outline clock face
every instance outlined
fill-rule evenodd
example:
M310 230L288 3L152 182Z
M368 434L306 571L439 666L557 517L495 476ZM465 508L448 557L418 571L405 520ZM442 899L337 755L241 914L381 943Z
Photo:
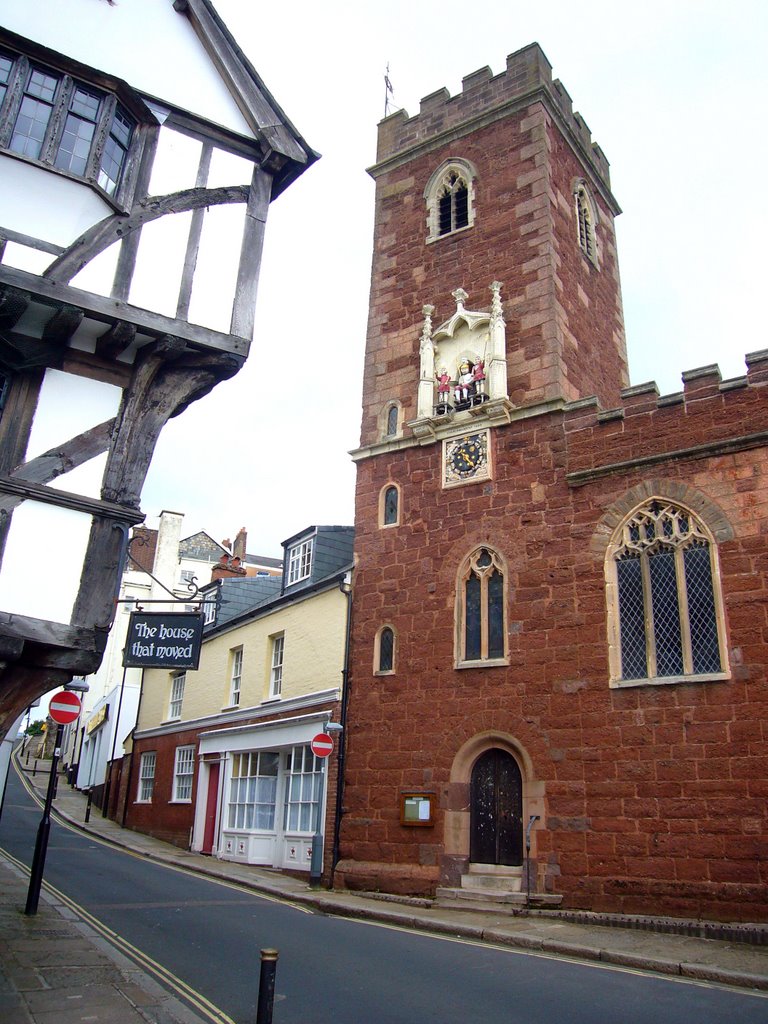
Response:
M450 484L487 476L487 461L488 441L486 432L476 433L446 442L445 455L445 483Z

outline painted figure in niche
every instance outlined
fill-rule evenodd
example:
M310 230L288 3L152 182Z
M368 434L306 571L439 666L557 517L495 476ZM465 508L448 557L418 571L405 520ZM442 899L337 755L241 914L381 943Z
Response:
M441 367L440 372L435 376L438 383L437 392L438 390L438 403L444 403L448 402L451 390L451 379L445 367Z
M474 364L473 373L473 381L475 389L475 395L480 396L484 394L484 390L486 377L484 370L484 360L479 360Z
M469 359L463 359L460 365L458 377L455 389L455 398L457 403L466 402L470 400L474 393L474 389L473 372L475 364Z

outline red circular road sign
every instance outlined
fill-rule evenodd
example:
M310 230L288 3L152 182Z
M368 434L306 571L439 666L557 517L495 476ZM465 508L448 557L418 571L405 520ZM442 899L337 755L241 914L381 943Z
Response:
M326 733L319 733L313 737L311 744L311 748L315 756L322 758L328 757L333 750L334 745L331 736Z
M54 695L49 706L49 714L55 723L63 725L73 722L78 718L81 710L81 702L79 697L74 693L69 691L63 690Z

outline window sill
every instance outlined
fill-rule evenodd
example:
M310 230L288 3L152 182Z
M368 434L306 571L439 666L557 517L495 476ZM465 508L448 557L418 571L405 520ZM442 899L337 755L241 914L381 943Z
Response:
M432 235L426 238L426 244L433 244L442 240L460 235L472 229L475 224L471 223L467 225L439 235Z
M189 799L173 799L168 801L168 805L191 805L192 801L190 797Z
M240 710L240 702L226 705L221 708L221 712L224 713L229 711Z
M705 673L694 675L684 675L626 680L622 679L610 681L609 685L612 689L635 688L643 686L662 686L680 684L692 684L726 681L732 677L728 671L718 673Z
M273 704L280 703L283 698L279 695L277 696L271 696L267 698L262 701L262 705L267 704Z
M467 669L487 668L500 667L506 667L510 664L508 658L497 658L493 659L488 659L469 661L462 661L455 664L456 670Z

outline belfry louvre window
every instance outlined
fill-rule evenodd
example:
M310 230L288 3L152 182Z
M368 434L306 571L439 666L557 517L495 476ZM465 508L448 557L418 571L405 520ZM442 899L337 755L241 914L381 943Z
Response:
M574 195L575 198L579 245L583 253L597 267L597 252L595 228L596 218L592 200L585 185L581 183L576 187Z
M482 547L476 550L467 558L460 572L457 614L458 663L499 662L506 658L505 582L502 563L498 555L489 548Z
M0 53L0 148L87 180L111 196L116 193L124 171L136 123L113 96L51 69L35 65L25 56Z
M442 237L472 226L475 218L474 203L474 185L476 170L470 161L456 156L443 162L432 174L425 188L424 193L427 209L428 242L433 242Z
M705 528L691 512L670 501L655 499L637 510L623 525L615 537L611 556L617 605L614 625L620 656L612 665L612 677L621 681L644 680L673 681L697 676L723 673L725 662L721 602L717 569L716 548Z
M468 190L466 182L455 172L451 172L443 185L438 198L438 235L444 235L463 227L468 226L469 221Z

